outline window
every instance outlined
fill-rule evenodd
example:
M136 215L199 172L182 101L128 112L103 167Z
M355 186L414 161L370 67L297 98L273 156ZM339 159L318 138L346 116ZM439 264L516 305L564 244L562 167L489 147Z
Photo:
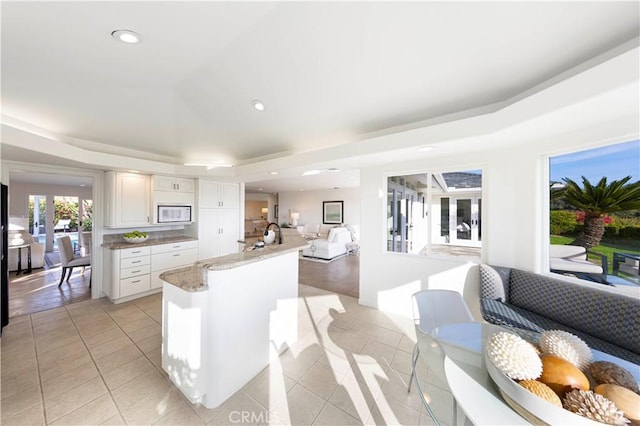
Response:
M640 140L571 153L550 158L550 271L601 283L630 286L638 284L638 264L640 258L640 193ZM580 255L581 265L575 265L559 256L569 250L582 250ZM624 185L616 190L616 181ZM588 190L590 186L594 187L593 191Z
M389 177L387 181L387 251L426 255L434 254L479 257L481 245L481 222L482 174L480 170L469 170L456 172L429 172Z

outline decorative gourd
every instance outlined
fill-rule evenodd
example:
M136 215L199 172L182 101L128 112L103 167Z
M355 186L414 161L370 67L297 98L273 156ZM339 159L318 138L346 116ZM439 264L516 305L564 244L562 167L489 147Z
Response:
M549 402L561 408L562 408L562 403L560 399L556 393L548 386L540 381L534 380L524 380L519 382L520 385L532 393L539 397L544 399Z
M581 370L569 362L561 358L554 355L544 355L541 357L542 365L542 374L538 380L544 383L548 386L562 399L565 394L573 389L590 390L589 380Z
M640 395L639 395L624 387L614 384L600 384L594 388L594 392L601 395L610 400L615 404L617 408L623 412L625 416L635 424L640 424Z
M606 361L598 361L591 364L588 370L596 382L596 383L601 384L605 383L610 384L616 384L624 387L634 392L638 393L638 384L633 376L630 372L614 363Z

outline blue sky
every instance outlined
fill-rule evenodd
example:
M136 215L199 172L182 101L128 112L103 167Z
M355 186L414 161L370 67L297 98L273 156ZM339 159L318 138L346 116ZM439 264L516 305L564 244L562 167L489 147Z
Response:
M585 176L594 186L603 176L607 176L607 182L624 178L628 175L632 176L631 183L640 180L640 140L628 142L554 157L550 158L550 181L561 181L562 177L567 177L581 184L582 180L581 176Z

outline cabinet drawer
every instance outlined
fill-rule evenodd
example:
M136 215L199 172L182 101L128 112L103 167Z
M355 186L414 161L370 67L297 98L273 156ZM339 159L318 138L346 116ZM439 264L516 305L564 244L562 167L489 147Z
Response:
M145 256L133 257L121 259L120 265L121 269L129 268L137 266L148 265L150 264L150 256L149 255Z
M192 249L177 251L154 254L152 257L152 271L156 271L175 268L192 264L197 261L197 249Z
M185 241L181 242L151 246L151 254L156 254L174 251L184 250L196 248L198 247L198 241Z
M120 280L120 296L123 297L150 290L150 276L148 275L139 276Z
M150 265L146 264L148 265L137 266L129 268L125 268L121 269L120 274L120 279L125 279L137 276L149 274L150 272Z
M139 247L124 249L120 250L120 258L123 259L133 257L148 255L151 253L150 248L149 246L145 246L143 247Z

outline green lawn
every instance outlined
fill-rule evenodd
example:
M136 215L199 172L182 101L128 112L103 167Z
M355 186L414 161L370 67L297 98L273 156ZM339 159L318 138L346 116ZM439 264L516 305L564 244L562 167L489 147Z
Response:
M590 249L590 251L601 254L606 255L608 260L608 274L612 274L613 270L613 253L616 252L640 254L640 242L636 241L612 242L608 242L602 241L599 245ZM568 244L574 239L571 237L559 236L555 235L550 235L550 244ZM600 258L594 256L591 260L592 262L600 264Z

